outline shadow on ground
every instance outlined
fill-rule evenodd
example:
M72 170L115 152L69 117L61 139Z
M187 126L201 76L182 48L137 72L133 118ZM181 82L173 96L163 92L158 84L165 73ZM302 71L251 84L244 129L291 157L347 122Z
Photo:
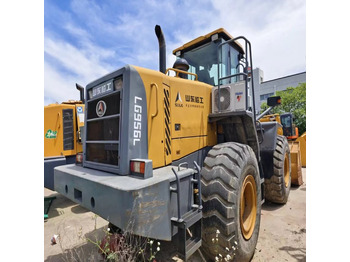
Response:
M301 261L306 261L306 248L296 248L289 246L285 246L278 249L286 252L297 261L303 262Z
M52 202L52 203L50 207L48 215L49 219L61 215L62 210L71 207L71 211L76 214L80 214L82 213L89 212L89 210L88 210L76 203L70 200L62 195L58 193L54 193L56 194L52 194L48 197L56 197Z
M262 210L271 211L277 210L283 207L285 205L281 204L278 204L267 201L265 201L265 202L262 206Z
M79 205L75 205L77 206L73 206L71 209L72 212L76 214L87 213L85 212L90 212L89 210Z

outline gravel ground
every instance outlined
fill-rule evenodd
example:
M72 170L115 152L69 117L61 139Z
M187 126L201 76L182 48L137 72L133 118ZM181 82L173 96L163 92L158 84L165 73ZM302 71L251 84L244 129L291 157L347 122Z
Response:
M47 262L70 261L76 261L77 257L79 261L100 261L100 256L97 252L97 246L92 241L96 241L100 239L104 236L108 222L76 204L63 196L51 190L44 189L44 196L56 196L49 211L49 217L44 223L44 258ZM303 168L303 178L304 184L299 187L292 187L290 193L289 199L287 205L278 205L266 202L263 204L259 237L254 256L251 262L270 261L306 261L306 168ZM161 251L157 254L161 259L161 261L183 261L176 257L174 247L171 243L161 242ZM198 251L187 261L194 262L204 261ZM55 245L51 245L51 238L55 235L60 235ZM86 239L92 240L87 243Z

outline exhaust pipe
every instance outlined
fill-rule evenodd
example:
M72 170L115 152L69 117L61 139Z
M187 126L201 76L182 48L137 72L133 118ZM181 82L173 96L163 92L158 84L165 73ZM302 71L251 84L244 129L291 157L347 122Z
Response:
M164 35L160 26L156 24L155 28L155 32L158 39L159 47L159 71L165 74L166 68L166 47Z
M85 103L84 96L84 88L80 85L76 83L76 89L79 90L80 94L80 101L82 101L83 105Z

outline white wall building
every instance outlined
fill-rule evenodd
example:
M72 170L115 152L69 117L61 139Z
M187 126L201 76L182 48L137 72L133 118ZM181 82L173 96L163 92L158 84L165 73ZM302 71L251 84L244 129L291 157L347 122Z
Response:
M300 83L306 83L306 72L303 72L275 79L264 81L264 71L259 68L255 68L253 72L254 78L255 100L255 107L257 111L261 111L260 110L261 103L266 102L268 97L275 95L275 92L285 90L289 87L296 87Z

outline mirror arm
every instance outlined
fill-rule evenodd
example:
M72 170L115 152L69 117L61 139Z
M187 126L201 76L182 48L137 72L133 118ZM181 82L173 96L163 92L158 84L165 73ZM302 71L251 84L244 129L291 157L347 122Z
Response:
M263 112L263 113L258 116L257 116L256 120L259 120L260 119L271 111L275 106L270 106L270 107Z

